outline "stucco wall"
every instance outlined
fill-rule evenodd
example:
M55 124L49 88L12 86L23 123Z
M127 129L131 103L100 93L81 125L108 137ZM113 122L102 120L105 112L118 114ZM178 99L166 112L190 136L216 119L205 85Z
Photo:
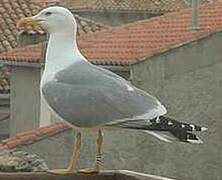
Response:
M148 172L161 175L175 177L179 179L208 180L219 180L222 176L222 146L221 142L222 132L222 82L222 33L217 33L206 38L153 57L147 61L134 65L132 70L133 74L133 83L146 90L160 99L163 104L167 107L169 116L174 117L181 121L197 123L208 127L209 129L206 133L200 134L205 143L201 145L171 144L159 143L155 141L149 144L150 138L146 138L146 144L145 149L156 153L152 157L148 152L146 158L151 160L154 163L148 167L149 162L142 161L143 166L142 170ZM145 140L144 135L139 141ZM145 147L143 144L140 148ZM159 166L160 163L162 168Z
M39 126L39 116L40 106L39 97L40 69L38 68L24 67L14 66L12 69L11 80L10 78L11 87L10 92L11 90L10 97L10 136L14 135L18 132L26 131Z

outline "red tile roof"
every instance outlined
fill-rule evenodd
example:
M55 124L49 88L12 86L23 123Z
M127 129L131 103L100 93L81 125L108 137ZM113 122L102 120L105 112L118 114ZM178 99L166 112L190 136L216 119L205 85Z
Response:
M171 13L161 16L113 28L113 29L95 33L83 36L79 41L79 45L82 52L90 61L96 64L109 65L128 65L142 61L156 54L182 45L186 43L208 35L212 32L221 31L222 29L222 1L219 1L203 5L200 9L200 25L201 29L197 31L191 31L191 9L186 9L175 13ZM20 49L5 53L3 55L0 59L11 61L23 61L28 57L28 61L37 62L36 57L38 51L39 45L35 45L37 46L27 47L30 52L27 56L27 49ZM32 49L34 49L34 53L32 53Z
M0 3L0 52L4 51L9 50L17 46L16 37L16 32L17 34L16 27L16 23L21 17L30 16L36 14L40 8L34 1L30 2L29 0L1 0Z
M32 144L33 143L41 140L47 137L52 136L59 133L63 132L66 130L71 129L63 123L56 123L54 124L49 126L38 128L28 131L16 134L16 136L10 138L5 140L1 141L0 145L0 149L12 149L22 145Z
M37 3L39 1L33 0L0 0L0 53L15 48L17 45L16 34L17 36L16 24L19 19L26 16L29 16L37 14L44 6L43 4ZM110 28L109 27L100 23L95 22L86 18L76 15L76 19L78 24L78 35L82 36L81 35L106 29ZM36 30L38 31L29 31L27 32L31 34L36 33L44 34L44 32L40 29Z
M96 32L104 30L110 29L110 27L104 24L97 22L94 21L90 19L84 17L78 16L80 15L75 14L75 16L78 27L77 35L79 36L83 36L83 35Z
M41 58L42 52L42 44L38 44L36 45L31 45L20 48L16 48L10 51L3 52L0 56L1 58L2 56L1 60L13 61L20 62L37 63L39 63Z

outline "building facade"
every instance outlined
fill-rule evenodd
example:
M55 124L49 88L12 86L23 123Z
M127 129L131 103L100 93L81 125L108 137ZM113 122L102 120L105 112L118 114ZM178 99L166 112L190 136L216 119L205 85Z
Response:
M201 136L204 141L203 145L199 146L183 144L162 144L158 146L156 141L153 145L141 145L141 148L145 147L156 154L146 162L143 171L155 173L159 172L163 175L180 179L198 179L202 180L213 179L219 179L222 175L220 169L222 162L220 157L222 156L222 147L219 140L222 135L220 130L222 113L222 98L221 94L222 84L222 33L220 32L206 38L196 41L190 43L172 50L154 56L142 62L136 64L132 66L132 80L134 84L159 98L163 104L167 107L168 115L184 122L190 122L203 125L208 127L208 131ZM155 167L147 165L153 161L156 163ZM142 139L145 141L145 134Z

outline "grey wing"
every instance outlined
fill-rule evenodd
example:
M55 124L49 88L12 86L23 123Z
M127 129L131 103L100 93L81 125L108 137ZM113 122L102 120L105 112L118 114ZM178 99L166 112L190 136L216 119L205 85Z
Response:
M104 74L108 77L118 79L118 81L126 85L128 88L129 90L129 87L133 87L133 86L130 81L129 81L118 75L114 73L113 72L108 70L104 68L102 68L98 66L93 65L97 70Z
M157 99L136 88L131 92L124 83L122 79L120 80L114 76L107 76L107 74L93 68L90 70L91 67L85 69L81 65L80 72L74 67L75 70L68 70L56 76L57 80L49 82L42 87L43 96L54 111L60 115L63 119L76 126L83 127L90 127L104 124L119 120L128 119L135 119L141 116L147 116L146 118L153 116L157 116L165 113L165 108L161 105Z

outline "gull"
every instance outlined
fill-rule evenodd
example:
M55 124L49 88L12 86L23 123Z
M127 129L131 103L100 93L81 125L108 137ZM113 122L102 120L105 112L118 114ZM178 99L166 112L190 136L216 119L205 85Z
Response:
M180 141L183 142L201 144L202 140L192 132L206 130L207 128L187 123L183 123L165 116L167 112L166 108L161 104L157 98L138 88L123 78L112 72L92 64L81 54L77 45L76 38L77 25L73 14L66 8L56 6L52 6L42 10L35 16L23 18L18 22L17 27L20 28L34 27L39 26L49 33L49 41L47 47L46 57L44 71L41 80L40 87L41 97L46 103L53 113L66 123L77 131L74 149L69 165L66 169L57 169L49 170L49 172L57 174L66 174L79 172L84 173L97 173L101 170L102 166L101 160L102 156L103 134L103 129L119 129L124 128L136 130L140 130L156 137L166 142ZM88 131L98 132L98 136L96 142L96 155L93 168L79 169L77 161L79 157L81 144L81 132Z

